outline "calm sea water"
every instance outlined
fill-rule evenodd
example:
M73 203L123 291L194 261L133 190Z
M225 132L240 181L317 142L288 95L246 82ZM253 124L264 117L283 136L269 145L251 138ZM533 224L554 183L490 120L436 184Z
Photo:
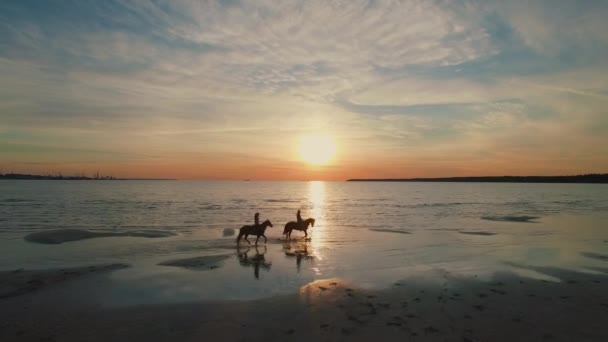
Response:
M253 298L295 291L302 285L317 279L340 277L367 287L388 286L405 275L424 270L444 270L457 273L483 275L504 269L541 277L525 267L532 265L592 270L607 264L600 256L608 254L608 186L579 184L419 183L281 182L142 181L7 181L0 181L0 269L65 267L110 262L128 263L131 267L106 276L111 291L104 294L109 302L131 303L218 298ZM24 236L35 232L65 228L104 231L160 230L178 234L164 238L120 237L99 238L48 245L24 241ZM256 211L275 225L267 231L268 244L237 249L233 236L224 236L223 230L252 223ZM207 255L230 255L216 270L199 271L157 265L163 261ZM285 222L295 220L299 208L303 217L317 218L309 241L279 242ZM260 263L243 262L243 255L254 259Z

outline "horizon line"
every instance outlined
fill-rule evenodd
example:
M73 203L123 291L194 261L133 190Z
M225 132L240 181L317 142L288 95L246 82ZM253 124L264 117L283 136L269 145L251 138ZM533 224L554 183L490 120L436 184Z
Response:
M342 180L297 179L286 180L272 179L235 179L199 178L141 178L137 177L131 178L126 178L110 176L100 177L88 177L83 175L77 176L64 176L60 173L55 175L47 174L34 174L12 173L0 173L0 179L11 180L144 180L167 181L274 181L296 181L300 182L315 181L340 182L468 182L507 182L511 181L516 182L524 182L539 181L554 182L560 180L584 180L593 179L595 182L600 181L604 183L608 183L608 173L585 173L565 175L535 175L517 176L511 175L489 176L458 176L436 177L408 177L402 178L398 177L382 178L349 178Z

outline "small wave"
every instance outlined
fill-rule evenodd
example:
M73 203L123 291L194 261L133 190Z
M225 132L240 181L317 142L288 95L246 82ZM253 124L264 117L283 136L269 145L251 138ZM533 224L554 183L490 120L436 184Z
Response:
M392 233L405 234L411 234L410 232L401 230L386 229L378 228L372 228L368 229L371 231L382 232Z
M388 226L386 225L381 225L361 224L335 224L334 227L345 228L371 228L369 229L382 228Z
M235 235L235 229L229 228L225 228L223 231L223 235L224 237L231 236Z
M608 255L591 252L581 252L580 254L588 258L604 261L608 261Z
M145 230L121 232L100 232L76 229L63 229L59 230L51 230L29 234L24 237L25 240L31 242L45 244L61 244L61 243L101 237L134 237L157 238L168 237L176 235L175 233L164 231Z
M81 203L83 204L92 205L100 205L98 204L107 205L127 205L140 204L145 202L143 202L126 200L102 200L94 199L92 200L85 200Z
M173 260L159 263L158 265L167 266L172 266L195 270L210 270L218 268L221 266L222 262L231 257L228 255L215 255L213 256L204 256L182 259Z
M471 235L490 236L497 235L497 233L485 231L458 231L458 233L462 234Z
M494 221L513 222L522 222L533 223L537 222L535 220L541 218L537 216L482 216L481 219L486 220Z
M398 208L429 208L448 207L459 206L478 205L483 203L473 202L438 202L436 203L429 203L407 204L397 204L391 205L391 207Z
M212 205L207 205L198 207L198 209L203 210L219 210L224 208L222 207L224 206L220 205L210 204Z
M293 199L267 199L264 201L271 203L299 203L300 201L301 200Z
M36 200L25 199L15 198L6 198L8 199L0 200L0 203L23 203L32 202L36 202Z

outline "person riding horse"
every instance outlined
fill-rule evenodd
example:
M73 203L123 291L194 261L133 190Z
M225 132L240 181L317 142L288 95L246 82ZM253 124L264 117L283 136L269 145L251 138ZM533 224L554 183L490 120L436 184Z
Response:
M259 227L259 214L260 216L259 212L256 212L254 216L254 227Z
M304 232L306 239L307 235L307 230L309 226L314 227L315 223L315 218L309 218L304 221L301 217L301 212L302 211L298 210L296 215L297 221L291 221L286 224L284 229L283 234L287 236L287 240L291 238L291 232L294 230L298 230Z
M259 213L256 212L254 216L254 225L246 225L240 228L239 233L236 240L238 245L242 237L249 243L251 242L247 239L248 235L257 235L256 242L256 246L260 237L264 237L264 243L267 239L265 235L265 231L267 227L273 227L272 223L268 219L261 223L259 221Z
M303 219L302 221L300 210L298 210L297 213L297 222L298 226L301 226L303 222Z

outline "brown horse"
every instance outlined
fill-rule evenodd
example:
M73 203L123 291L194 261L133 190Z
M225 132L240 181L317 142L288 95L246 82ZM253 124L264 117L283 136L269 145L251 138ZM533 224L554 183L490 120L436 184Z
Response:
M273 227L272 223L268 220L266 220L256 227L255 225L246 225L240 228L239 234L236 240L238 246L242 237L244 236L244 240L251 244L249 240L247 239L248 235L255 235L257 236L255 244L256 246L260 237L264 237L264 241L266 244L267 239L265 235L265 231L267 227Z
M289 240L291 237L291 233L293 230L297 230L302 231L305 233L305 239L307 236L307 230L309 225L313 227L315 223L315 219L313 218L309 218L305 220L303 220L299 225L297 222L293 221L288 222L285 226L283 233Z

